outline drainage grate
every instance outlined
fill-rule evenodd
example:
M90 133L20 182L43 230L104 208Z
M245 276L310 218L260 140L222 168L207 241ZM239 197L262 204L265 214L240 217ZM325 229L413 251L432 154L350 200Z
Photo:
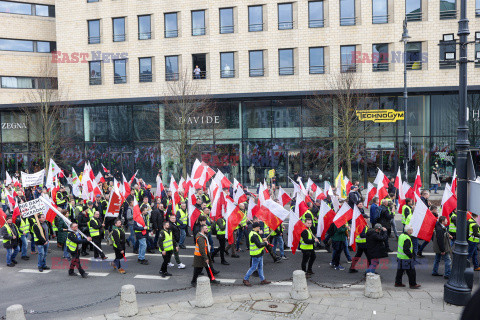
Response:
M263 301L246 301L239 306L237 310L245 311L251 313L257 314L266 315L270 317L281 317L293 319L299 318L307 306L309 304L302 302L298 302L291 300L265 300Z

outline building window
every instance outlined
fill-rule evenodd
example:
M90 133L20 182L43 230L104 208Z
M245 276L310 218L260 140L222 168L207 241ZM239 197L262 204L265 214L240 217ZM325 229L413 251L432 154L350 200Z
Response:
M26 52L30 52L49 53L56 50L56 42L42 41L29 40L9 39L0 39L0 51L9 51Z
M348 46L341 46L341 72L356 72L357 68L355 58L356 45L350 45Z
M440 0L440 19L456 19L457 15L456 4L456 0Z
M324 27L324 12L323 1L310 1L309 4L309 28L319 28Z
M325 73L324 52L324 48L322 47L312 47L310 48L309 49L309 73L312 74L323 74Z
M421 70L422 68L422 43L420 42L408 42L406 48L406 52L407 70Z
M206 54L202 53L204 54L192 54L192 65L194 66L193 73L192 75L194 80L201 79L206 79L207 73L207 59Z
M388 0L372 0L372 23L375 24L383 24L388 23Z
M87 0L87 3L99 2L99 0Z
M264 76L264 70L263 51L261 50L257 50L255 51L249 51L249 76L251 77L255 77Z
M55 6L51 5L45 5L26 3L6 1L0 1L0 13L18 14L25 15L32 15L48 17L55 17Z
M205 10L196 10L198 11L193 11L191 12L192 26L192 36L197 36L204 35L206 34L205 19Z
M355 7L355 0L340 0L340 25L343 26L352 26L356 24Z
M89 84L92 85L100 85L102 84L101 71L101 61L93 61L89 62Z
M113 18L113 41L116 42L121 42L125 41L126 37L125 30L125 18L123 17L121 18Z
M388 49L388 44L384 43L380 44L373 44L372 47L372 71L374 72L383 71L387 71L389 70Z
M35 51L45 53L49 53L53 51L51 46L51 42L45 41L38 41L36 42L37 50Z
M480 0L476 0L476 10L475 10L477 18L478 17L480 17Z
M166 13L165 12L164 17L165 23L164 21L165 27L165 38L173 38L178 37L178 23L177 14L176 12L174 13Z
M443 38L440 42L439 47L439 51L440 55L439 60L439 68L442 69L455 69L456 67L456 45L455 40L444 41ZM454 34L443 35L445 40L446 36L449 38L454 39Z
M234 56L234 52L222 52L224 53L220 53L220 59L221 69L220 74L221 78L231 78L235 77L235 71Z
M96 44L100 43L101 38L100 33L100 20L89 20L88 23L88 43L91 44Z
M141 40L146 40L151 39L151 34L152 36L151 29L151 15L140 15L142 16L138 16L138 39Z
M278 29L281 30L293 29L293 4L291 3L281 3L283 4L278 4Z
M422 19L422 11L421 0L406 0L405 9L406 7L406 20L409 21L421 21Z
M221 34L234 33L234 25L233 8L221 8L220 11L220 32Z
M166 56L165 59L165 73L166 71L165 77L166 81L175 81L179 79L179 60L178 56Z
M292 49L279 49L279 75L294 75L294 50Z
M480 43L476 43L475 46L475 66L476 68L480 68ZM480 39L480 32L477 32L476 35L477 35L477 39Z
M259 5L257 6L249 6L248 9L248 26L249 32L254 32L263 31L263 6Z
M29 77L2 77L1 80L1 87L4 88L27 89L34 89L35 87L35 78Z
M120 84L125 83L127 82L126 65L126 59L119 59L117 60L113 60L114 66L114 84Z
M139 58L139 82L152 82L153 75L152 72L152 60L151 56L146 58Z

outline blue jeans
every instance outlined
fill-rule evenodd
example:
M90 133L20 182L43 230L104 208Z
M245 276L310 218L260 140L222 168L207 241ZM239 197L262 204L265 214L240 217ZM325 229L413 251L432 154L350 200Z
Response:
M37 263L38 268L41 268L46 267L46 258L48 251L48 244L44 244L46 245L38 245L36 246L38 251L38 265Z
M244 280L249 280L250 277L255 270L258 270L259 277L261 281L265 280L264 274L263 271L263 256L258 256L260 257L252 257L252 264L250 268L247 272L244 278Z
M418 249L419 249L418 246L418 238L416 237L411 236L411 238L413 249L413 260L415 260L416 255L417 257Z
M348 261L352 261L352 259L349 252L349 247L348 238L347 240L346 238L345 243L343 250Z
M31 237L31 252L35 252L36 251L36 247L34 241L34 237L33 233L30 233Z
M244 234L244 228L242 227L240 228L239 229L237 234L236 245L236 250L239 251L240 244L240 240L241 241Z
M280 250L280 254L283 258L284 254L284 241L282 235L275 235L273 239L273 252L276 253L277 245L278 245Z
M129 230L130 234L127 240L134 248L135 246L136 241L135 237L135 233L133 228L133 224L129 225Z
M137 241L139 245L138 254L138 259L141 260L145 260L146 246L147 248L146 238L140 238L142 239L138 239Z
M471 257L472 258L472 262L474 269L479 267L478 256L477 247L478 243L469 241L467 241L468 243L468 254L467 259L468 261Z
M63 244L63 258L67 258L67 259L71 257L70 253L68 252L68 248L66 244Z
M15 248L5 249L7 250L7 254L6 258L7 262L8 265L12 263L12 259L13 261L17 255L19 251L19 247L17 245Z
M209 232L208 235L208 240L210 244L210 252L213 252L214 250L214 245L213 238L211 232Z
M433 266L432 274L438 274L438 269L441 259L443 258L445 262L445 271L444 275L448 277L449 276L450 276L452 260L451 259L450 254L446 253L445 255L441 255L440 253L436 253Z
M23 257L27 256L27 251L28 243L27 236L22 234L20 238L22 243L21 252L21 256Z
M370 265L368 267L365 272L368 273L376 273L376 269L379 264L379 259L371 259Z
M438 194L438 184L432 184L429 190L430 192L433 188L436 194L437 192Z
M422 253L424 249L429 243L429 241L424 241L418 250L418 252Z
M184 229L180 229L180 235L179 246L183 246L184 244L184 242L186 238L186 230Z

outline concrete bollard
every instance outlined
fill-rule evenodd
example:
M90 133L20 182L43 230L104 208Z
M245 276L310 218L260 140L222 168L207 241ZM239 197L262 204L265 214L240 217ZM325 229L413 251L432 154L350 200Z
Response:
M207 276L202 276L197 279L196 290L196 295L195 306L200 308L204 308L209 307L213 305L213 298L210 284L210 280Z
M383 297L383 294L381 282L380 275L373 273L367 273L364 294L366 297L371 298L377 299Z
M23 306L19 304L9 306L6 310L6 320L26 320L23 308Z
M301 270L295 270L293 273L293 278L292 291L291 295L293 299L298 300L305 300L309 298L309 294L308 287L307 285L305 272Z
M121 293L119 309L118 314L121 317L130 317L138 314L138 308L137 304L135 286L133 285L123 285L121 289Z

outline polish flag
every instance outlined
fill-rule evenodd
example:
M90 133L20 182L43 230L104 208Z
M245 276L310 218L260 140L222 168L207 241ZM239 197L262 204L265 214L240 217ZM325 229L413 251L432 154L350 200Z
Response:
M196 199L195 192L194 188L190 188L188 196L188 208L187 208L190 224L191 229L193 232L193 228L196 221L200 215L201 213L199 209L195 206L196 203Z
M185 180L182 176L180 180L178 183L179 189L178 191L185 191L184 187L185 183Z
M18 217L19 217L21 213L20 214L20 210L17 202L15 202L15 203L12 215L12 220L14 224L17 218Z
M170 190L172 193L172 211L175 215L176 213L176 205L180 203L181 199L178 193L179 188L172 174L170 181Z
M124 200L125 199L121 196L120 191L117 184L117 182L114 178L114 183L113 192L112 192L108 203L106 212L105 216L108 217L118 217L121 206Z
M408 183L404 181L402 184L402 188L400 194L399 193L399 198L398 213L402 213L403 206L406 204L406 200L407 198L412 199L414 198L414 194L413 190Z
M293 197L296 197L296 195L303 195L304 197L305 193L302 189L299 184L294 181L290 178L289 178L292 183L294 187Z
M93 181L95 177L93 171L93 170L90 163L88 163L88 172L90 179L91 180Z
M7 217L5 213L1 208L0 210L0 228L2 228L6 222L6 217Z
M162 192L164 192L164 186L161 178L160 175L157 175L156 182L157 183L155 195L156 198L161 198L162 196Z
M307 228L304 223L300 220L296 213L290 212L288 230L288 247L290 247L292 251L292 254L295 254L299 244L302 232L307 229Z
M297 194L295 206L295 213L298 218L301 218L309 209L305 201L305 197L303 195L299 194Z
M229 181L227 177L225 177L223 173L218 169L217 174L216 174L214 179L218 185L222 187L222 189L224 188L228 188L230 187L232 183Z
M226 224L226 235L229 244L233 244L234 243L234 239L233 234L234 231L240 223L244 215L244 213L242 213L237 205L228 201L227 204L227 208L225 216Z
M307 186L306 187L307 191L310 190L314 192L316 192L317 188L316 184L309 178L307 182Z
M277 229L280 224L288 217L289 211L284 208L279 204L270 199L263 204L261 204L256 216L266 224L267 224L269 228L273 230Z
M105 180L101 172L99 171L97 175L94 180L98 185L99 182L104 183L105 181Z
M129 194L130 196L131 190L130 185L127 181L123 173L122 172L123 181L124 195L126 198Z
M51 207L58 208L54 202L53 203L52 199L48 199L48 202L49 200L51 206L45 205L45 207L43 213L45 216L46 220L50 222L52 224L57 214Z
M368 183L368 188L366 197L364 203L364 205L367 209L368 207L368 205L375 196L377 192L377 190L373 184L369 182Z
M233 187L234 190L237 190L239 187L243 189L243 187L238 181L236 178L234 178Z
M213 198L211 211L211 215L214 220L217 220L222 217L225 210L224 210L226 206L226 202L224 192L220 189L219 188L215 195L215 198Z
M216 194L220 188L218 186L215 182L213 179L210 185L208 190L208 194L211 199L215 199L216 195Z
M201 177L205 169L202 165L200 161L197 159L196 159L193 165L191 173L191 178L194 180L199 180Z
M290 196L283 190L281 186L280 185L279 190L278 199L280 202L282 206L284 206L286 205L292 200Z
M242 203L247 201L248 199L246 195L241 187L240 187L238 188L237 188L235 193L234 196L234 202L238 204Z
M256 216L256 214L258 210L258 206L255 202L254 198L252 196L249 200L247 213L247 217L249 220L253 220L253 216Z
M335 227L339 228L347 223L347 221L351 220L353 215L353 209L349 206L347 202L345 201L341 208L339 210L336 214L333 220L333 223L337 226Z
M323 240L325 239L326 233L334 219L335 215L335 211L329 207L327 203L323 201L321 201L321 203L319 213L317 231L317 235L315 235Z
M387 189L389 181L387 176L385 176L383 172L379 169L376 178L374 182L377 186L377 198L378 196L380 203L388 194Z
M315 192L315 200L321 200L319 201L326 199L326 195L320 187L317 187L316 191Z
M452 183L451 188L452 193L456 195L457 193L456 194L457 184L457 180L456 169L455 167L452 179Z
M12 184L13 181L11 177L7 171L5 171L6 176L6 180L5 184L8 185Z
M419 198L420 196L420 189L422 186L421 178L420 174L420 170L418 166L417 168L417 172L414 184L414 192Z
M190 188L194 188L193 183L191 179L188 175L187 173L187 179L183 185L184 190L184 194L188 195Z
M105 167L102 163L101 165L102 167L104 172L107 173L109 172L109 170L105 168Z
M417 195L417 202L412 217L410 224L413 228L412 236L413 236L426 241L430 241L432 237L435 225L437 220L428 208Z
M132 184L134 179L136 179L136 176L138 172L138 169L131 178L129 182L131 186L131 184Z
M98 195L103 195L103 194L100 188L95 180L94 181L93 179L92 186L94 197Z
M331 198L333 207L334 207L335 212L338 212L339 208L340 210L340 205L339 200L337 196L332 195Z
M346 187L346 191L347 195L348 195L351 189L352 185L353 185L349 179L345 176L344 178L344 182Z
M137 223L143 227L146 227L145 222L141 214L140 208L136 199L134 196L133 218L133 220ZM143 229L142 234L142 235L146 235L147 231Z
M264 184L260 184L259 189L259 203L262 204L266 202L266 201L270 199L270 195L268 189Z
M355 240L358 235L362 232L367 225L367 223L359 210L357 206L355 206L353 211L352 222L350 233L350 238L349 245L354 249L352 250L356 251L356 242Z
M401 176L401 172L400 167L399 167L396 178L394 184L395 188L399 189L398 190L398 192L399 198L401 194L402 196L402 187L403 185Z
M450 224L450 215L457 207L457 200L456 196L452 193L452 191L450 187L447 182L447 184L445 187L444 193L442 199L442 207L441 214L447 218L448 224Z

